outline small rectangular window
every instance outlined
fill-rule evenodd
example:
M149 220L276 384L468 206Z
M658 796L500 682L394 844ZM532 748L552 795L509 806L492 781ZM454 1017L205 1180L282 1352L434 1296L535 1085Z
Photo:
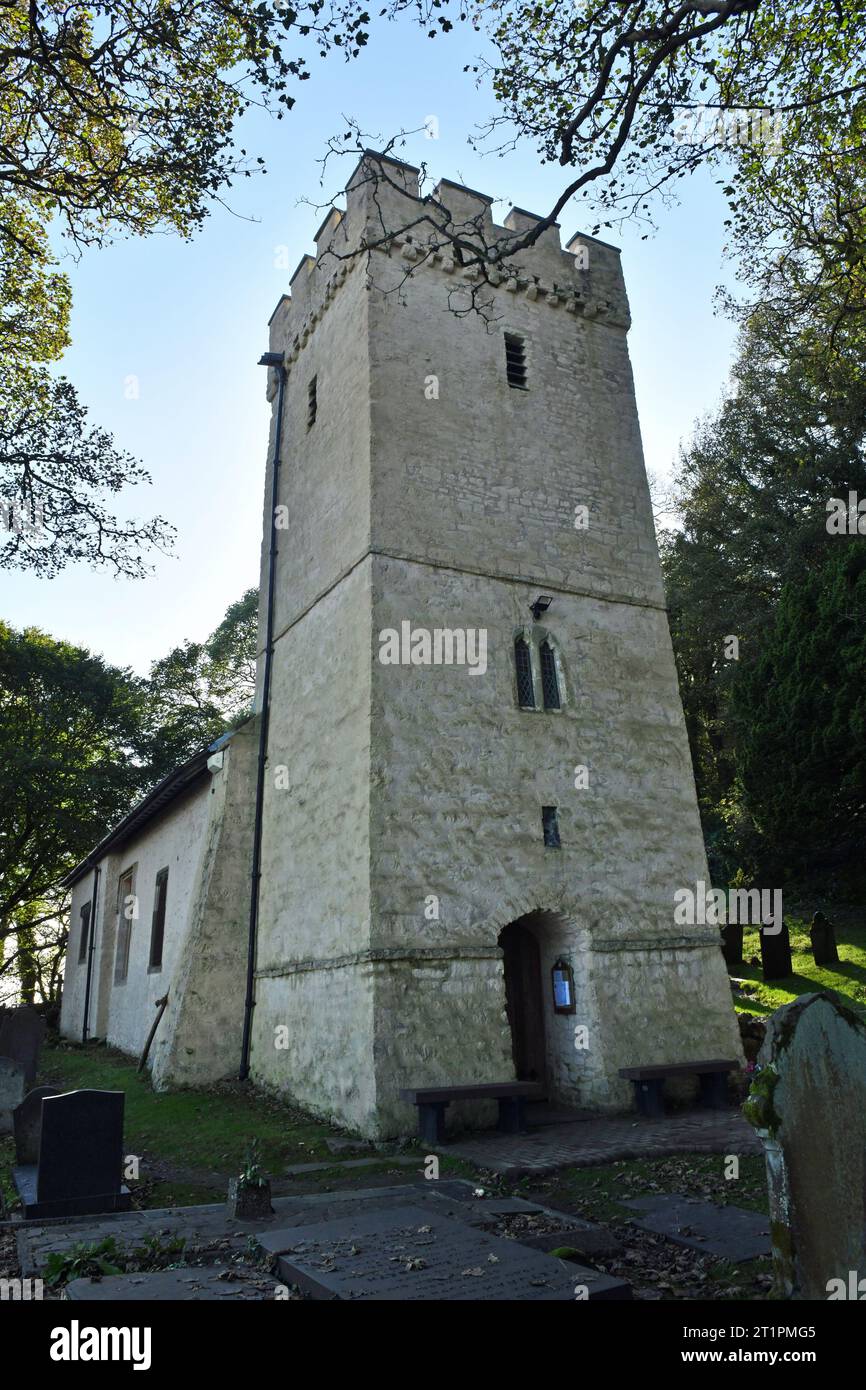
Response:
M307 423L308 430L315 423L317 415L317 377L314 376L310 382L308 388L308 400Z
M123 984L127 980L132 921L137 917L137 902L133 892L134 870L130 869L120 877L118 888L116 947L114 984Z
M159 971L162 967L167 895L168 868L163 868L156 874L149 963L149 971Z
M542 811L542 819L544 843L546 847L557 848L561 847L560 833L558 823L557 808L553 806L543 806Z
M506 365L508 385L513 388L520 389L527 389L527 375L524 339L518 335L509 333L504 333L505 343Z
M81 964L86 961L89 942L89 934L91 907L91 901L84 904L80 910L80 923L79 946L78 963Z

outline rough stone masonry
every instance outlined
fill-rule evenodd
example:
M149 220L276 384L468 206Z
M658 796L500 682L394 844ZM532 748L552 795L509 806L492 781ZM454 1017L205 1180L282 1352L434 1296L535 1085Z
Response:
M253 1076L368 1135L410 1131L415 1119L398 1098L399 1087L510 1079L532 1057L551 1095L574 1104L616 1109L631 1103L619 1066L742 1054L716 929L674 926L674 890L707 875L692 770L669 635L626 338L630 314L617 250L580 236L563 252L554 226L489 291L490 311L466 314L471 286L447 245L419 221L417 169L368 156L348 182L346 211L330 213L272 318L270 346L287 365L278 566L269 764L289 768L288 788L267 779ZM486 667L380 661L382 633L422 628L486 632ZM482 226L487 239L512 236L538 219L515 209L497 229L488 198L445 180L434 192L457 226ZM524 976L509 981L499 933L518 920L530 939ZM555 1012L550 970L561 959L574 970L574 1013ZM522 637L529 652L536 704L520 703L514 643ZM526 387L508 384L505 334L522 349ZM560 707L545 708L543 662L554 665ZM543 807L555 808L561 847L544 844ZM266 500L262 570L264 590L271 520ZM553 600L537 622L529 607L541 594ZM274 1046L282 1024L291 1044Z

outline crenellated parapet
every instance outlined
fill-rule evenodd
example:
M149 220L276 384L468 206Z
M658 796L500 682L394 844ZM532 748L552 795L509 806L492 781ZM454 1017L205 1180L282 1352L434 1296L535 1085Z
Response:
M346 209L331 208L316 233L316 253L304 255L270 321L271 349L284 351L289 372L348 276L363 272L376 287L376 257L386 257L400 273L396 282L420 274L438 274L451 280L448 289L463 294L466 302L495 318L504 312L507 296L517 296L584 320L626 332L631 323L618 249L590 236L576 233L563 249L558 224L547 225L530 246L521 242L546 219L518 207L512 208L501 226L493 220L491 197L444 178L427 197L421 194L417 167L369 151L359 162L346 186Z

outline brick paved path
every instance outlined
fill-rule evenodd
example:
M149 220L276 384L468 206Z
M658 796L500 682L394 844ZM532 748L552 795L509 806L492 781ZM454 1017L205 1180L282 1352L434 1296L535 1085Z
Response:
M443 1152L509 1177L550 1173L566 1167L603 1165L619 1159L644 1158L686 1153L760 1154L763 1148L752 1127L736 1109L718 1111L696 1110L671 1114L659 1120L642 1119L632 1115L588 1118L570 1123L548 1125L518 1136L510 1136L491 1131L450 1142Z

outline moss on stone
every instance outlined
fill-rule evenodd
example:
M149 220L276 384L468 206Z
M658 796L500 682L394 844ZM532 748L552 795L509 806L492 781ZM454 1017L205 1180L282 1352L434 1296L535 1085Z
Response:
M773 1104L774 1092L780 1078L774 1067L768 1066L758 1072L751 1085L749 1094L742 1107L743 1114L755 1128L766 1132L774 1138L782 1121Z

